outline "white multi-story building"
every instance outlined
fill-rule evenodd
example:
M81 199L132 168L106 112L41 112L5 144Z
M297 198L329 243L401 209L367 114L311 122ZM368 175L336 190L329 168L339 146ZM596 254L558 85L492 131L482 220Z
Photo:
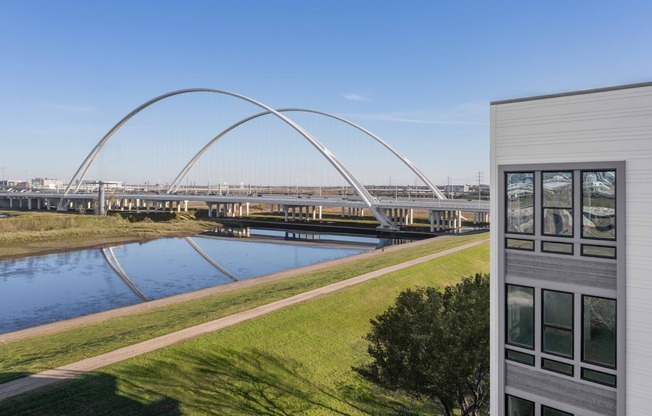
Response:
M640 84L496 102L491 104L491 224L492 328L491 415L527 416L651 415L652 373L652 176L652 83Z

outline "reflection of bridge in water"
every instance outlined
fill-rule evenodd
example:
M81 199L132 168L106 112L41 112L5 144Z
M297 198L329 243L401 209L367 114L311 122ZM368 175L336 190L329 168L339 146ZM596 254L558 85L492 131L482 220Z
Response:
M314 110L294 108L276 110L250 98L230 92L211 89L185 89L164 94L139 106L117 123L96 145L79 167L62 193L50 192L0 193L0 200L5 200L10 208L49 209L56 207L59 211L91 209L102 215L108 210L136 210L150 212L187 210L188 202L201 202L206 204L210 216L218 216L220 212L230 216L248 214L250 204L266 204L271 212L282 213L286 221L322 218L322 207L342 208L342 215L358 216L368 212L380 223L379 229L396 230L413 223L415 210L427 211L431 231L461 227L463 212L473 212L473 223L488 222L489 205L487 201L471 201L447 200L443 193L409 160L381 138L360 126L341 117ZM171 183L165 194L116 192L107 197L102 186L94 193L80 193L87 173L108 141L132 118L140 112L153 104L170 97L193 93L211 93L235 98L257 106L263 111L243 119L220 132L193 156ZM302 198L298 195L203 195L179 193L179 186L195 164L211 146L237 128L253 120L266 116L275 117L290 127L313 146L330 164L348 184L355 195L353 198L340 196ZM430 190L431 198L384 199L373 195L340 160L313 135L286 115L293 112L301 112L315 114L335 120L361 132L382 145L414 173Z

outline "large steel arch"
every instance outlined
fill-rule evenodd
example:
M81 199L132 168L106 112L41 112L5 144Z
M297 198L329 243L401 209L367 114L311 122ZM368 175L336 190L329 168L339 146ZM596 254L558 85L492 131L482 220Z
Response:
M295 130L315 147L335 168L352 187L356 193L379 221L382 228L395 228L387 216L375 205L375 199L344 165L341 161L315 138L298 124L272 108L258 101L240 94L222 90L203 88L193 88L169 92L154 98L141 105L129 113L112 128L97 144L82 163L67 186L59 202L58 210L64 210L66 203L66 196L76 182L75 192L77 191L91 166L105 145L119 129L139 112L161 100L178 95L192 93L212 93L229 96L246 101L259 107L276 116Z
M396 156L426 184L439 199L447 199L443 193L427 178L423 172L397 150L372 132L344 118L325 112L315 110L299 108L285 108L275 110L280 113L291 112L299 112L312 113L335 119L359 130L381 144ZM223 131L216 136L210 141L191 159L177 176L168 190L168 193L176 192L185 177L202 155L215 143L231 131L240 126L260 117L272 114L270 111L265 111L246 118L234 124Z

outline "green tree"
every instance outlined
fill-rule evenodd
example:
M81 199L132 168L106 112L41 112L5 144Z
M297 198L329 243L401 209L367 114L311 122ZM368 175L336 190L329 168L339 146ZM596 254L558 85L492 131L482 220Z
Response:
M477 274L473 277L463 278L459 284L446 287L443 293L434 288L419 288L403 292L398 296L395 305L371 321L373 328L366 338L370 343L367 351L373 359L370 363L355 369L366 378L386 389L393 390L402 390L416 397L427 398L439 405L445 416L452 416L455 409L459 409L462 416L476 416L487 413L489 388L489 276Z

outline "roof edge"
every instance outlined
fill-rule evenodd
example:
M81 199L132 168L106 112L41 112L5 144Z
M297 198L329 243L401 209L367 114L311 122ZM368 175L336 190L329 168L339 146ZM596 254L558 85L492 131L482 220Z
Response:
M592 89L574 91L561 93L541 95L521 98L494 101L490 102L490 105L498 105L512 103L522 102L554 98L587 94L605 92L628 89L643 87L652 87L652 82L644 82L638 83Z

